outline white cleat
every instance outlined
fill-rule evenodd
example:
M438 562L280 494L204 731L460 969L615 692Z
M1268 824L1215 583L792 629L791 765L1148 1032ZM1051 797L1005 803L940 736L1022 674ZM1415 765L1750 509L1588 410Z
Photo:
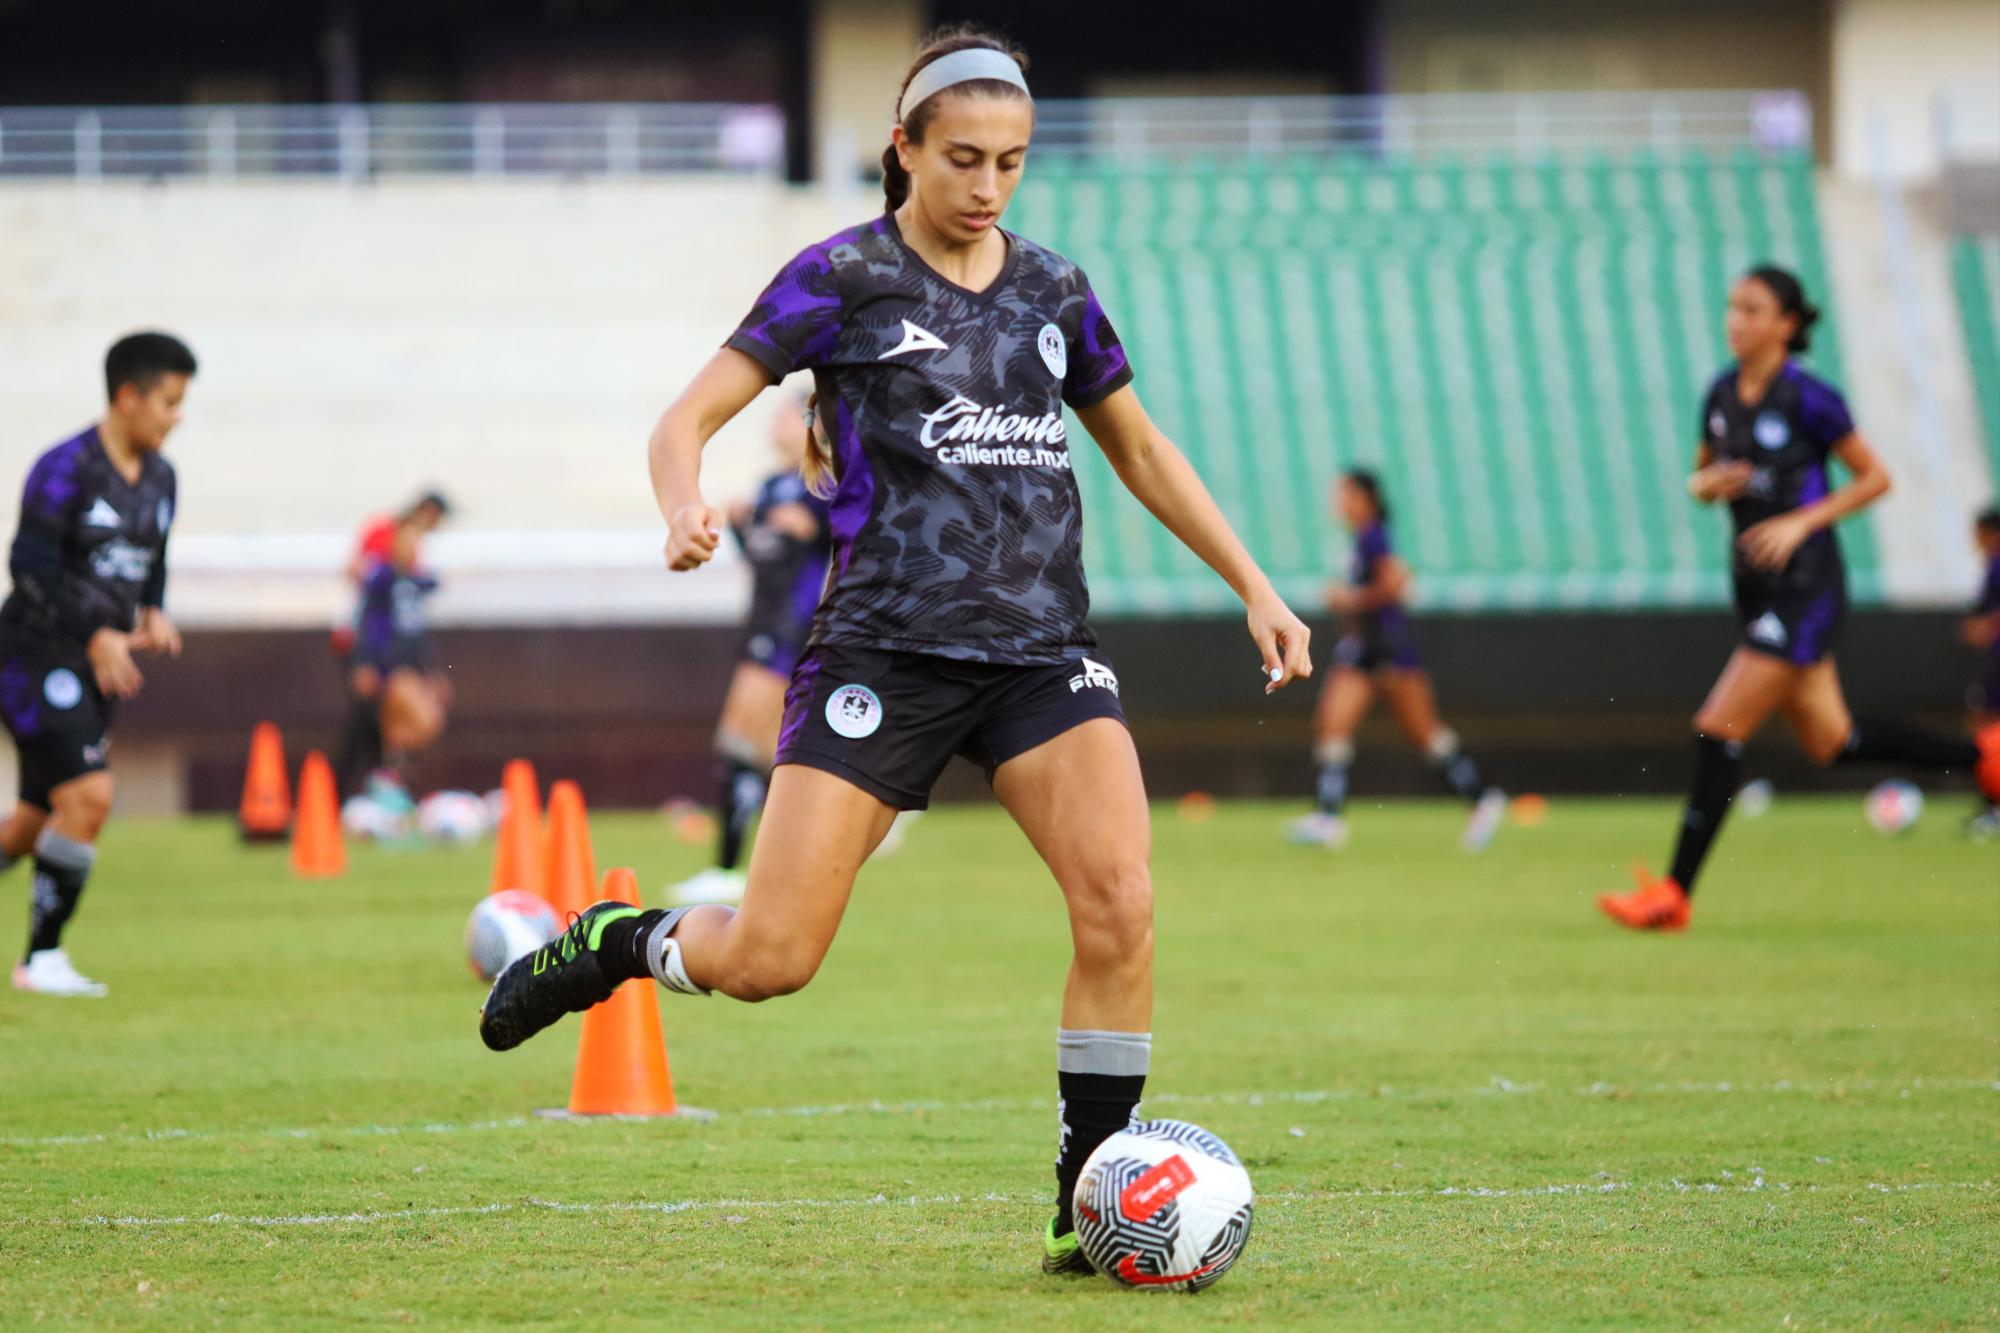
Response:
M1347 844L1349 835L1348 828L1342 817L1321 812L1314 812L1295 821L1288 827L1287 838L1292 844L1318 846L1329 849L1339 849Z
M108 995L108 987L84 976L77 971L64 950L59 948L36 951L28 955L26 961L16 965L13 972L13 985L16 990L55 996L99 998Z
M667 896L673 904L679 906L721 903L733 904L742 901L747 877L741 872L712 867L667 888Z
M902 847L909 828L922 816L923 810L906 810L899 811L879 844L871 855L871 859L893 855Z
M1475 805L1461 839L1461 845L1466 852L1475 853L1484 851L1494 838L1505 815L1508 804L1506 794L1497 788L1487 788Z

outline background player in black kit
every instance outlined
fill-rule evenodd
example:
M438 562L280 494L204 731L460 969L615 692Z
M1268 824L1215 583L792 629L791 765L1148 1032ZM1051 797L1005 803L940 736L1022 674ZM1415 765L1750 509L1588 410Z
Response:
M1740 750L1774 711L1781 714L1815 763L1862 762L1993 773L2000 762L1981 765L1979 745L1896 719L1850 715L1832 657L1846 608L1845 569L1832 525L1887 493L1891 481L1877 456L1859 435L1840 392L1789 361L1792 353L1805 351L1816 315L1796 278L1784 269L1763 265L1738 279L1729 296L1725 335L1736 361L1715 378L1702 405L1701 438L1688 491L1699 503L1729 502L1734 530L1734 599L1742 640L1695 718L1697 765L1668 877L1644 876L1633 892L1599 897L1600 908L1623 926L1677 931L1689 924L1694 880L1740 785ZM1828 467L1836 459L1852 474L1846 486L1830 488Z
M1477 765L1439 716L1433 686L1405 604L1410 582L1409 567L1393 553L1388 533L1388 506L1375 472L1353 467L1341 476L1333 489L1333 508L1355 540L1346 580L1330 586L1324 604L1343 618L1343 632L1332 653L1332 669L1320 693L1314 716L1315 811L1292 824L1289 835L1293 842L1336 848L1345 845L1348 835L1344 814L1354 753L1353 736L1379 686L1404 734L1426 755L1445 787L1472 807L1460 844L1468 851L1483 851L1490 843L1505 812L1505 793L1482 782Z
M707 905L661 913L598 903L560 939L502 973L482 1010L482 1039L499 1050L609 996L617 981L650 974L674 991L758 1000L797 991L814 976L838 928L857 870L903 808L919 808L954 752L984 766L997 796L1050 868L1067 902L1073 947L1056 1048L1061 1109L1057 1210L1044 1239L1042 1265L1051 1271L1088 1271L1071 1230L1070 1191L1088 1153L1132 1118L1149 1066L1153 951L1149 814L1112 667L1095 652L1080 556L1081 514L1062 406L1072 407L1128 489L1242 598L1267 692L1311 673L1307 632L1244 549L1192 469L1141 408L1124 351L1083 274L1064 258L996 226L1022 173L1034 118L1020 59L992 37L959 29L931 42L906 80L884 169L885 214L804 251L786 265L733 336L660 420L650 450L671 569L692 570L714 555L723 521L698 487L701 446L765 388L797 368L814 372L825 452L808 458L807 475L832 485L833 568L810 647L793 674L776 767L740 910Z
M809 430L797 400L783 406L774 420L772 443L782 469L761 483L754 497L732 507L728 524L752 571L752 592L741 648L715 732L719 841L714 865L670 889L676 903L740 901L745 878L738 868L749 823L762 806L780 731L786 685L806 648L832 553L827 502L807 487L801 474Z
M30 469L9 562L14 588L0 609L0 710L19 754L19 801L0 829L0 870L33 853L34 867L31 921L26 953L12 975L16 989L64 996L103 996L107 988L77 973L60 941L83 893L114 794L106 759L115 700L137 695L143 683L133 652L180 653L180 635L164 611L166 546L176 500L175 472L159 453L177 422L196 359L182 342L164 333L138 333L115 342L105 361L108 407L100 423L44 452Z

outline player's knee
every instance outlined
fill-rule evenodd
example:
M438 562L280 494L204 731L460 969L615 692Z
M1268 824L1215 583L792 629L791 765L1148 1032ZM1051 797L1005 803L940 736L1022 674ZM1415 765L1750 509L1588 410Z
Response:
M82 841L91 841L95 839L108 819L113 805L114 788L110 773L100 772L76 779L58 788L52 795L53 816L64 835Z
M793 994L803 989L817 973L822 955L804 949L778 947L744 951L746 956L730 958L715 988L735 999L748 1002L758 1002Z
M1845 749L1851 728L1844 728L1837 731L1825 730L1802 735L1800 739L1802 748L1807 758L1815 765L1825 767L1834 763Z
M1149 869L1143 856L1130 855L1105 859L1087 869L1072 906L1077 960L1087 966L1116 966L1150 956L1153 933L1153 895Z

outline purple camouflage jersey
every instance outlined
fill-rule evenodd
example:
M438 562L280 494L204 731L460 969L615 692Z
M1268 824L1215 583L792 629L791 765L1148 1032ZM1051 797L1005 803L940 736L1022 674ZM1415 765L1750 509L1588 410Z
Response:
M1738 368L1732 365L1715 378L1702 407L1702 436L1718 461L1747 461L1755 467L1747 492L1729 506L1736 535L1761 521L1814 503L1829 492L1828 461L1834 446L1854 431L1854 422L1839 391L1789 362L1772 381L1760 403L1745 405L1738 394ZM1762 571L1750 566L1738 551L1734 571L1739 588L1792 593L1844 588L1844 565L1835 534L1829 526L1803 542L1783 571Z
M1973 610L1974 615L1986 615L2000 613L2000 556L1994 556L1988 562L1979 598ZM1986 648L1984 707L2000 711L2000 635L1996 637Z
M82 650L99 628L133 631L142 608L163 606L166 582L166 547L175 509L176 479L173 467L156 452L142 452L138 481L129 483L114 466L94 426L42 453L31 469L24 490L19 526L9 554L14 589L0 608L0 632L44 640Z
M1061 408L1094 405L1133 378L1124 351L1081 270L1050 251L1007 232L1008 254L997 280L976 294L941 277L907 246L890 214L804 250L782 270L726 345L755 358L776 380L798 369L814 372L822 427L833 444L837 487L831 502L832 565L813 640L1000 664L1057 664L1093 646L1081 552L1081 507Z
M826 501L810 492L798 472L788 471L768 478L758 489L747 526L734 532L752 569L752 594L748 624L753 635L761 634L797 649L806 644L825 583L830 554L829 511ZM804 505L819 525L816 535L805 540L767 525L772 510L790 504Z

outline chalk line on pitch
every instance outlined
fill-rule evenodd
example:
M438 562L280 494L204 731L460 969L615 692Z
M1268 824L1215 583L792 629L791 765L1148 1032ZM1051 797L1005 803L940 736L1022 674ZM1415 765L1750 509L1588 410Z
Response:
M1483 1084L1455 1089L1399 1088L1389 1084L1371 1088L1210 1093L1163 1093L1146 1096L1143 1107L1234 1105L1254 1107L1390 1100L1424 1101L1455 1098L1561 1096L1599 1099L1630 1095L1826 1095L1886 1092L1906 1099L1925 1091L2000 1091L2000 1080L1926 1077L1879 1085L1869 1080L1743 1082L1739 1081L1675 1081L1638 1085L1601 1081L1562 1089L1535 1082L1518 1083L1496 1074ZM542 1122L524 1115L467 1122L252 1128L235 1130L171 1128L132 1132L0 1137L0 1148L24 1148L256 1139L295 1140L348 1137L449 1135L518 1128ZM723 1110L724 1118L828 1118L856 1115L897 1115L1054 1109L1053 1097L957 1100L884 1100Z

